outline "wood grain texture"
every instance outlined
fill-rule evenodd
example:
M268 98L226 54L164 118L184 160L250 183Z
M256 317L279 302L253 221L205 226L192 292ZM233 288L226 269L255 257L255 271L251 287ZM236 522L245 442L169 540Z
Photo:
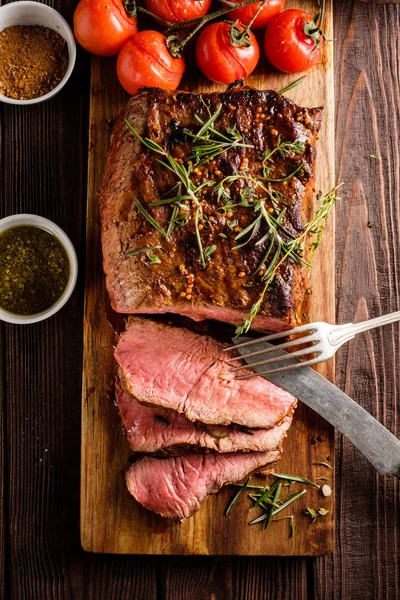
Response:
M107 298L101 262L99 215L97 198L112 122L126 103L126 97L117 83L113 61L94 58L92 63L87 221L87 269L85 308L82 430L81 527L81 538L84 549L96 552L148 554L253 555L323 555L332 550L333 505L331 497L322 501L330 513L311 527L303 512L307 505L315 505L321 502L320 492L310 491L296 506L297 533L294 539L288 538L288 522L274 523L274 533L266 537L263 528L253 529L249 540L247 523L249 519L244 505L228 518L222 516L233 492L228 487L209 499L198 513L183 523L170 522L146 511L131 498L125 487L124 473L130 452L112 396L112 383L115 372L113 350L117 337L107 320L114 320ZM326 45L321 65L308 75L306 82L288 94L294 101L303 106L324 106L324 116L318 149L316 188L327 191L334 186L333 89L332 45ZM301 406L296 413L295 423L285 444L284 457L278 468L285 472L298 473L313 479L326 473L312 464L316 461L334 457L332 428L306 407ZM334 226L331 218L321 247L315 259L310 283L312 290L310 319L334 322ZM265 61L261 61L257 71L246 82L259 88L282 89L296 77L269 72ZM201 92L226 89L204 79L197 70L189 66L180 87ZM320 365L320 371L330 378L334 377L333 364ZM327 35L331 38L332 10L328 2L327 21ZM311 439L320 436L324 440L312 446ZM318 7L312 0L307 6L311 12ZM313 211L319 206L315 200Z
M361 598L368 600L393 600L400 589L398 538L399 494L388 478L384 490L366 464L340 439L337 444L338 463L336 489L340 501L337 505L336 554L319 559L165 557L140 559L136 557L90 555L79 550L79 493L77 487L79 462L81 351L83 281L81 277L78 288L79 303L60 312L56 326L36 325L32 334L17 338L18 329L0 324L0 396L3 400L6 432L0 430L0 448L7 466L3 483L8 498L0 497L5 526L0 536L0 564L6 564L6 580L0 571L0 598L22 600L31 598L77 600L165 600L332 600ZM377 212L382 202L393 211L399 200L398 170L399 86L398 81L399 43L391 28L399 26L399 6L370 6L344 0L334 2L337 124L337 165L342 181L351 182L356 171L362 181L367 214ZM50 113L41 106L36 110L11 110L0 103L0 216L28 209L57 220L62 211L68 216L68 232L73 234L79 257L83 256L84 221L83 217L86 151L85 102L88 77L87 58L83 52L79 55L70 94L58 96L57 105ZM345 368L351 369L347 385L362 389L362 403L372 393L376 399L376 387L386 395L378 397L380 415L386 405L386 423L399 434L395 411L399 391L398 362L398 338L390 327L380 342L385 345L385 369L376 357L377 369L371 384L370 366L363 365L357 353L364 349L358 345L351 355L344 349L337 364L337 383L346 385ZM370 136L364 135L372 111L348 117L354 86L362 70L371 86L370 102L379 122L379 143L384 139L383 188L362 175L371 167L363 158L373 153ZM345 290L339 274L349 268L344 251L349 211L338 206L337 221L339 319L353 319L358 302L360 277ZM394 210L384 243L390 250L383 259L379 231L370 231L377 254L383 261L377 269L393 281L398 273L398 214ZM47 416L44 398L51 389L55 390L48 407L55 417L45 425L45 434L53 440L57 476L52 481L48 476L49 469L35 470L38 446L37 434ZM50 134L53 152L47 151L39 163L54 176L62 171L63 209L50 184L43 185L43 172L32 169L31 152L43 153L43 148L30 139L42 130L40 141ZM398 309L399 298L396 289L390 298L386 285L378 296L383 309ZM52 3L70 22L76 0L59 0ZM25 399L22 381L39 377L39 381ZM350 260L362 260L363 247L360 243L354 250ZM63 343L54 359L50 350L62 334ZM367 309L375 316L376 301L367 296ZM22 429L22 422L13 419L19 416L30 418L30 424ZM29 472L35 471L36 487L32 490ZM358 151L347 157L348 148L356 143ZM18 413L10 411L14 403L22 405ZM349 201L351 185L346 187L345 203ZM6 370L18 370L11 378L6 376ZM20 180L27 180L22 193ZM58 553L52 553L56 541ZM39 427L31 426L34 418ZM379 35L374 14L378 19Z
M398 139L400 127L399 106L399 66L400 45L398 36L390 34L400 28L400 7L396 5L370 5L354 2L342 6L336 22L337 44L336 63L338 67L336 82L338 113L336 128L338 179L346 181L343 201L337 208L337 319L339 323L361 320L400 309L399 281L400 273L399 233L400 211L400 157ZM316 597L330 599L341 597L357 600L389 599L394 600L400 598L399 559L400 524L399 519L399 483L394 477L380 477L360 454L345 440L338 436L337 445L338 467L337 479L336 550L333 556L317 562L315 570ZM337 360L337 384L375 416L399 437L399 356L400 330L397 324L358 337L342 350ZM351 575L363 571L363 583Z
M72 597L73 592L71 551L79 550L76 528L79 517L78 505L79 413L80 370L76 360L82 356L81 318L83 301L81 272L79 285L67 306L51 320L39 324L21 327L2 324L0 329L1 383L6 429L2 438L6 462L3 505L6 510L6 549L1 554L6 566L6 579L0 576L0 588L5 582L7 589L2 598L35 599ZM64 91L50 102L30 107L15 107L1 103L1 179L0 183L1 217L20 212L35 213L52 219L68 233L77 249L81 265L83 258L82 232L83 210L84 158L87 134L83 124L85 109L85 59L78 66ZM60 3L56 5L68 19L72 16L73 5Z
M5 432L5 416L6 412L5 399L5 373L4 346L0 343L0 598L5 598L6 582L6 542L8 538L8 508L5 502L5 482L7 481L6 462L5 451L6 453ZM0 324L0 342L2 339L2 334L3 324Z

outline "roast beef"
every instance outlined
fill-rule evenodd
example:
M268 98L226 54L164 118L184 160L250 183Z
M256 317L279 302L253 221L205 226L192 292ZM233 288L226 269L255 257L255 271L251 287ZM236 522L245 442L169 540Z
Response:
M279 449L271 452L259 452L220 454L212 453L205 454L189 453L183 456L166 458L145 457L138 460L131 465L126 474L126 483L129 491L144 507L165 517L180 519L185 519L198 511L203 501L211 494L215 493L225 484L239 481L249 473L260 467L277 460L280 456Z
M268 451L278 449L286 436L292 420L291 416L286 417L280 426L275 426L269 429L251 429L234 426L207 425L190 421L183 415L175 411L141 404L123 388L117 379L115 388L117 401L129 444L135 453L181 454L191 448L202 450L212 450L225 453L239 451Z
M203 423L227 425L234 423L253 428L269 428L282 421L288 414L292 414L297 401L294 397L265 379L258 376L245 380L237 380L225 360L231 355L223 352L225 345L210 337L197 334L184 328L178 328L146 319L132 318L128 320L125 332L121 335L115 350L115 357L119 366L119 373L125 389L141 402L174 410L185 415L191 421L199 421Z
M261 198L266 210L282 212L283 236L298 236L309 213L310 196L313 192L313 167L316 141L321 119L321 109L303 109L276 92L243 88L221 93L198 94L149 88L131 98L114 127L99 197L101 213L103 260L107 287L113 309L121 313L178 313L199 320L211 318L236 324L242 322L263 291L262 270L255 273L266 255L270 242L265 236L265 222L242 248L232 250L239 242L234 238L256 219L251 204ZM301 316L306 284L306 270L287 258L280 267L262 302L253 324L255 328L275 330L293 324ZM188 171L195 187L206 181L212 182L198 193L202 211L200 236L203 248L210 250L204 267L200 262L194 211L196 205L185 200L189 213L180 208L179 220L167 240L138 207L138 203L165 232L172 215L173 205L149 206L152 202L179 194L176 176L158 163L160 156L150 151L134 137L125 120L142 136L147 137L180 162ZM199 131L199 118L204 122L222 106L213 126L222 133L233 127L247 147L233 147L191 172L191 133ZM226 177L240 172L255 177L268 175L264 185L269 191L254 186L245 179L238 179L231 185L226 185L222 197L215 193L215 186ZM279 142L300 143L303 150L295 152L276 152L271 160L265 158L265 152L274 150ZM275 245L263 266L268 267L276 251ZM154 248L152 261L144 248ZM229 198L234 208L228 209Z

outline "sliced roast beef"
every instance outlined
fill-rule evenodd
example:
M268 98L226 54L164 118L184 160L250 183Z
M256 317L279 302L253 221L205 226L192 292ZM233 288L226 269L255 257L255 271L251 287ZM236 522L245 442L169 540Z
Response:
M191 421L201 421L202 423L227 425L234 423L253 428L269 428L279 423L294 410L297 401L293 396L261 377L256 377L246 380L237 380L225 361L229 354L222 352L225 346L210 337L197 334L184 328L177 328L145 319L131 318L127 324L126 331L121 335L115 351L115 357L120 368L119 373L125 389L141 402L175 410L183 414Z
M302 108L277 92L243 88L221 93L199 94L148 88L131 98L114 127L99 197L101 210L103 261L107 287L113 309L122 313L178 313L199 320L210 318L240 324L258 299L263 285L254 275L263 260L267 266L275 259L275 250L267 252L271 242L264 222L245 244L239 245L236 236L255 220L252 201L257 197L265 204L265 208L282 214L285 235L297 237L304 229L304 219L309 217L310 196L314 193L313 174L316 141L321 121L322 110ZM262 329L279 329L296 321L295 315L301 315L306 285L306 269L288 259L279 268L273 284L264 295L262 305L252 325ZM182 164L196 189L205 179L211 183L199 192L202 209L200 234L190 205L186 220L182 209L177 223L174 201L159 203L160 198L176 197L178 178L159 163L160 155L150 151L136 139L129 125ZM218 112L212 126L223 135L235 132L242 140L242 145L234 145L208 163L192 169L193 157L191 135L199 133L199 118L204 122ZM265 187L254 186L248 178L226 184L222 194L215 193L220 182L242 170L272 187L266 196ZM199 235L204 248L212 249L205 260L199 260ZM295 145L295 151L278 151L278 143ZM153 248L158 260L150 260L145 248Z
M177 457L164 458L147 457L141 458L131 465L126 474L126 481L128 489L135 499L147 509L169 518L182 519L189 517L198 511L203 501L210 495L217 492L223 485L240 480L249 473L260 467L279 459L280 455L279 449L271 452L259 452L220 454L210 453L206 454L192 453Z
M279 447L286 436L292 420L292 415L287 416L281 426L275 426L269 429L250 429L237 426L206 425L189 421L185 416L175 411L162 408L147 406L138 402L133 396L123 389L118 380L115 387L117 401L129 444L135 453L181 454L191 448L202 450L208 449L224 453L240 451L265 451L274 450Z

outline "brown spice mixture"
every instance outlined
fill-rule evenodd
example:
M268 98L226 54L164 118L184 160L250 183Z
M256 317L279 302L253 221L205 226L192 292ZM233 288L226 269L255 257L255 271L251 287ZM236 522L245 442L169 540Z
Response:
M51 29L38 25L33 26L9 26L0 33L0 93L8 97L20 100L25 100L43 96L55 88L64 76L68 65L68 51L66 42L58 33Z

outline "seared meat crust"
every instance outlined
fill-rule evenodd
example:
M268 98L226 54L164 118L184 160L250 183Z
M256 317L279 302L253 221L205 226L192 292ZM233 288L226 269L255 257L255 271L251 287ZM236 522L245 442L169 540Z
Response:
M224 93L199 94L148 89L132 98L115 124L99 197L101 212L103 256L107 287L114 310L123 313L159 313L172 312L186 315L197 320L212 318L237 324L241 322L258 299L263 286L254 272L265 254L269 241L256 245L266 231L262 226L252 241L239 250L232 250L238 243L235 239L237 232L246 228L256 218L250 207L235 207L231 214L222 208L212 187L204 187L199 199L202 203L204 217L201 234L203 247L217 246L205 268L200 265L193 218L184 226L176 226L167 241L138 210L133 201L135 196L165 231L172 212L172 205L149 207L150 203L162 198L176 184L176 178L157 162L157 157L138 142L125 123L125 118L143 136L155 141L166 151L187 166L192 142L187 132L198 132L199 124L196 115L204 121L222 105L215 127L219 132L235 126L245 142L253 148L233 148L198 169L192 176L195 186L208 179L218 182L235 172L242 170L254 177L263 175L263 152L275 149L279 140L305 144L302 152L281 156L277 153L265 164L269 167L268 178L283 179L301 165L296 175L285 181L272 184L280 210L286 206L283 223L289 233L296 236L301 232L308 215L309 199L314 190L312 177L316 140L320 126L322 110L301 108L277 92L243 88ZM260 329L279 329L294 322L294 313L300 314L306 285L304 269L287 260L281 267L264 300L253 326ZM153 246L162 246L154 252L160 260L160 264L151 264L146 253L129 255L133 250ZM230 187L231 198L235 201L248 183L241 179Z

